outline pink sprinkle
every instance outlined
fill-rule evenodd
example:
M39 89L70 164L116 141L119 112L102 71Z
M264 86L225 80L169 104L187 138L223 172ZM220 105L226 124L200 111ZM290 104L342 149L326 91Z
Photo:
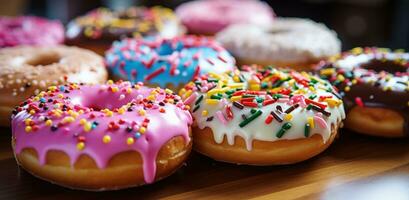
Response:
M217 111L216 114L217 117L220 121L221 122L225 125L227 124L227 122L221 111Z
M184 102L185 105L189 105L190 104L194 101L195 101L196 97L197 97L197 93L195 92L189 96Z
M326 122L322 117L322 113L317 113L314 117L314 121L324 129L328 128L327 127L327 123Z

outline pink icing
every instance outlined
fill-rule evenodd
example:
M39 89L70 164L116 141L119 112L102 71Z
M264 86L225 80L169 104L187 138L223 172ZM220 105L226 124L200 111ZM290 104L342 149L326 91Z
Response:
M38 152L40 164L45 164L47 150L59 150L65 152L70 158L72 166L80 155L86 154L92 157L99 168L105 168L111 157L119 153L132 150L139 152L142 158L145 182L150 183L154 182L156 171L156 157L161 147L168 141L176 136L183 136L187 144L190 140L189 127L193 121L191 116L178 96L167 91L143 87L141 83L133 86L128 82L123 82L118 84L89 86L69 85L57 87L54 92L39 99L31 98L23 106L18 108L12 118L12 132L16 140L15 151L18 155L24 148L33 148ZM98 122L97 126L86 131L80 120L85 118L89 123ZM74 120L68 123L64 121L71 111L78 114ZM134 103L129 111L127 106L125 110L121 115L120 107L130 102ZM51 120L53 125L59 124L57 131L46 124L47 117ZM97 108L107 108L112 111L111 116ZM154 89L157 97L152 101L148 100ZM61 109L61 116L54 116L53 110ZM105 144L103 140L104 136L110 136L110 141ZM77 146L81 142L86 145L81 151ZM127 144L129 138L133 138L134 144ZM142 135L141 127L146 127L146 131ZM30 110L37 110L34 114L29 114ZM57 103L61 103L60 108L55 108ZM145 110L146 114L140 114L141 110ZM27 126L32 127L27 133ZM64 99L58 96L62 94ZM25 119L31 119L28 123Z
M191 33L200 34L213 34L232 24L241 23L248 23L260 25L267 25L273 22L275 16L273 10L265 3L255 0L199 0L183 4L176 9L176 14L178 15L182 22L188 29Z
M7 47L21 45L53 45L62 43L64 39L64 28L60 21L54 21L43 18L31 16L21 16L19 17L0 17L0 47Z

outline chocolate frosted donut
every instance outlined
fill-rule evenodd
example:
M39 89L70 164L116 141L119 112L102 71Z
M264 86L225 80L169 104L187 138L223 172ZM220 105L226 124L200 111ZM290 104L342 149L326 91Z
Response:
M340 52L341 44L335 32L329 29L324 25L308 19L292 18L276 18L273 24L265 26L246 24L233 25L216 34L216 39L237 58L239 65L247 64L272 65L279 67L290 67L297 70L311 70L313 64L318 63L321 59L325 59Z
M113 41L128 37L153 36L172 37L182 35L185 31L177 18L174 14L172 10L162 7L154 7L150 8L142 7L132 7L121 11L113 11L106 8L99 8L91 11L85 15L77 18L70 22L67 26L66 36L67 44L79 46L93 50L102 55L106 49L107 50Z
M59 46L51 47L40 47L21 46L17 47L4 48L0 50L0 93L2 97L0 99L0 126L9 126L9 117L14 107L32 95L35 94L51 85L63 84L67 82L88 83L102 83L106 81L107 77L107 73L101 57L90 51L74 47Z
M346 123L346 127L351 129L357 132L371 135L387 137L394 137L409 136L409 53L401 52L392 52L388 49L376 48L355 48L350 51L334 57L329 60L318 65L319 72L320 76L329 80L340 89L341 93L344 97L344 101L348 112Z

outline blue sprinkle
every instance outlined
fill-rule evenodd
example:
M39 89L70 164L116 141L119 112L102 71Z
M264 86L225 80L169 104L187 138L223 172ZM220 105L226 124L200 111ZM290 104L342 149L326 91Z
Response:
M42 97L41 99L40 97L40 102L43 103L47 102L46 101L46 99Z
M64 86L60 86L59 89L62 93L63 92L65 91L65 87Z
M136 132L134 136L137 140L138 139L142 136L141 135L138 131L137 134Z

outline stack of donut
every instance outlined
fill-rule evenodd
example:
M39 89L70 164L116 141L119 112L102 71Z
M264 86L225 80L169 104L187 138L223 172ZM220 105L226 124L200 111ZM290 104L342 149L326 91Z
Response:
M277 17L267 4L257 0L196 0L179 6L175 12L165 7L136 7L115 11L105 8L98 8L70 21L65 32L61 22L35 17L0 17L0 126L11 126L12 144L17 162L23 168L37 177L68 188L97 191L119 189L153 183L170 175L187 161L191 149L219 161L251 165L277 165L297 163L314 157L329 147L340 134L345 119L346 128L364 134L387 137L401 137L409 135L409 53L378 48L356 48L341 54L341 44L335 32L323 25L307 19Z

